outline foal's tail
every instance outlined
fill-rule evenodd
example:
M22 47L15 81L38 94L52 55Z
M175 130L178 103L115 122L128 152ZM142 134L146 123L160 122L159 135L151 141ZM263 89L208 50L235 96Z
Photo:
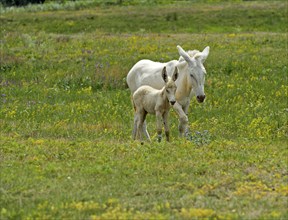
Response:
M136 110L136 106L134 102L133 97L131 95L131 100L134 110L135 112Z

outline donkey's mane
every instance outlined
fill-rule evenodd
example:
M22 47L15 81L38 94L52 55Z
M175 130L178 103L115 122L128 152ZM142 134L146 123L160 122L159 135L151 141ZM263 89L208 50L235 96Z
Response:
M190 57L194 57L197 53L201 52L197 50L190 50L188 51L187 52ZM184 59L181 55L179 58L179 62L185 61L184 60Z

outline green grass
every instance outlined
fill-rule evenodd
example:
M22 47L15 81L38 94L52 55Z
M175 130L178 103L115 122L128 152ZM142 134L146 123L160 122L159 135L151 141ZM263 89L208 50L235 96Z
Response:
M287 91L287 2L258 1L235 3L185 3L170 5L105 6L89 8L52 11L46 10L30 12L30 8L6 10L1 16L0 123L0 213L1 219L157 219L284 219L288 218L287 207ZM164 62L178 57L176 45L180 44L185 49L201 49L210 45L210 54L205 64L207 71L205 90L207 98L203 104L199 104L193 99L190 106L189 123L192 139L178 139L178 120L175 112L171 111L170 122L172 141L159 143L155 141L155 117L148 116L148 127L154 141L143 145L131 139L133 112L130 99L130 93L125 84L125 78L130 68L140 59L146 58Z
M197 3L189 3L175 5L147 6L133 6L121 7L123 6L90 8L74 11L67 11L61 10L57 11L31 12L27 10L21 13L21 19L14 18L14 13L4 13L5 17L1 16L1 23L5 24L5 30L10 31L15 25L20 32L34 32L45 31L45 33L70 34L79 33L108 33L112 34L123 33L179 33L216 33L257 31L264 32L283 32L287 31L286 21L287 23L287 3L284 1L268 1L256 2L255 1L242 3L213 3L209 4Z

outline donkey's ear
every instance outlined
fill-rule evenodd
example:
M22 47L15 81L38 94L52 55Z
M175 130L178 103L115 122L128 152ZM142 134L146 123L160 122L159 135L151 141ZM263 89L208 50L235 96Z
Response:
M183 50L181 46L178 45L177 48L180 56L182 56L187 63L192 63L192 61L188 53Z
M162 77L165 83L169 82L168 81L168 77L166 69L166 66L165 66L162 71Z
M209 46L205 47L205 49L199 54L201 54L199 58L200 58L201 62L204 63L209 54L210 47Z
M172 76L173 81L176 81L178 77L178 69L176 66L174 72Z

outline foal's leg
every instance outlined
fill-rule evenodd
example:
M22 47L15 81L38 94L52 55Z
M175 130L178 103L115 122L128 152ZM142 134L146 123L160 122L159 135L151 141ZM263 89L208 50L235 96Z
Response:
M144 111L143 119L143 123L142 128L143 128L143 132L147 139L151 142L151 139L147 129L146 120L147 113L148 112Z
M158 142L161 142L162 136L162 116L161 112L157 111L156 110L157 125L157 136Z
M188 118L184 111L183 110L181 105L177 102L173 105L174 110L177 112L177 113L179 117L179 127L178 127L181 138L182 137L184 136L184 132L187 130Z
M137 123L137 138L139 138L142 144L143 141L142 138L142 129L141 129L143 125L142 124L141 120L140 119Z
M143 132L148 140L151 141L150 135L149 134L147 128L146 120L144 120L143 125Z
M138 112L138 116L137 129L137 135L138 133L137 137L139 135L141 143L142 145L143 141L143 136L142 138L143 129L142 131L144 121L147 113L143 110L143 111Z
M165 132L166 140L167 141L169 142L170 140L169 133L171 132L169 132L168 117L169 112L168 111L164 113L163 116L163 120L164 128Z
M136 113L135 112L134 119L134 125L132 133L132 137L135 141L137 133L138 132L137 125L137 124L139 120L138 114Z

